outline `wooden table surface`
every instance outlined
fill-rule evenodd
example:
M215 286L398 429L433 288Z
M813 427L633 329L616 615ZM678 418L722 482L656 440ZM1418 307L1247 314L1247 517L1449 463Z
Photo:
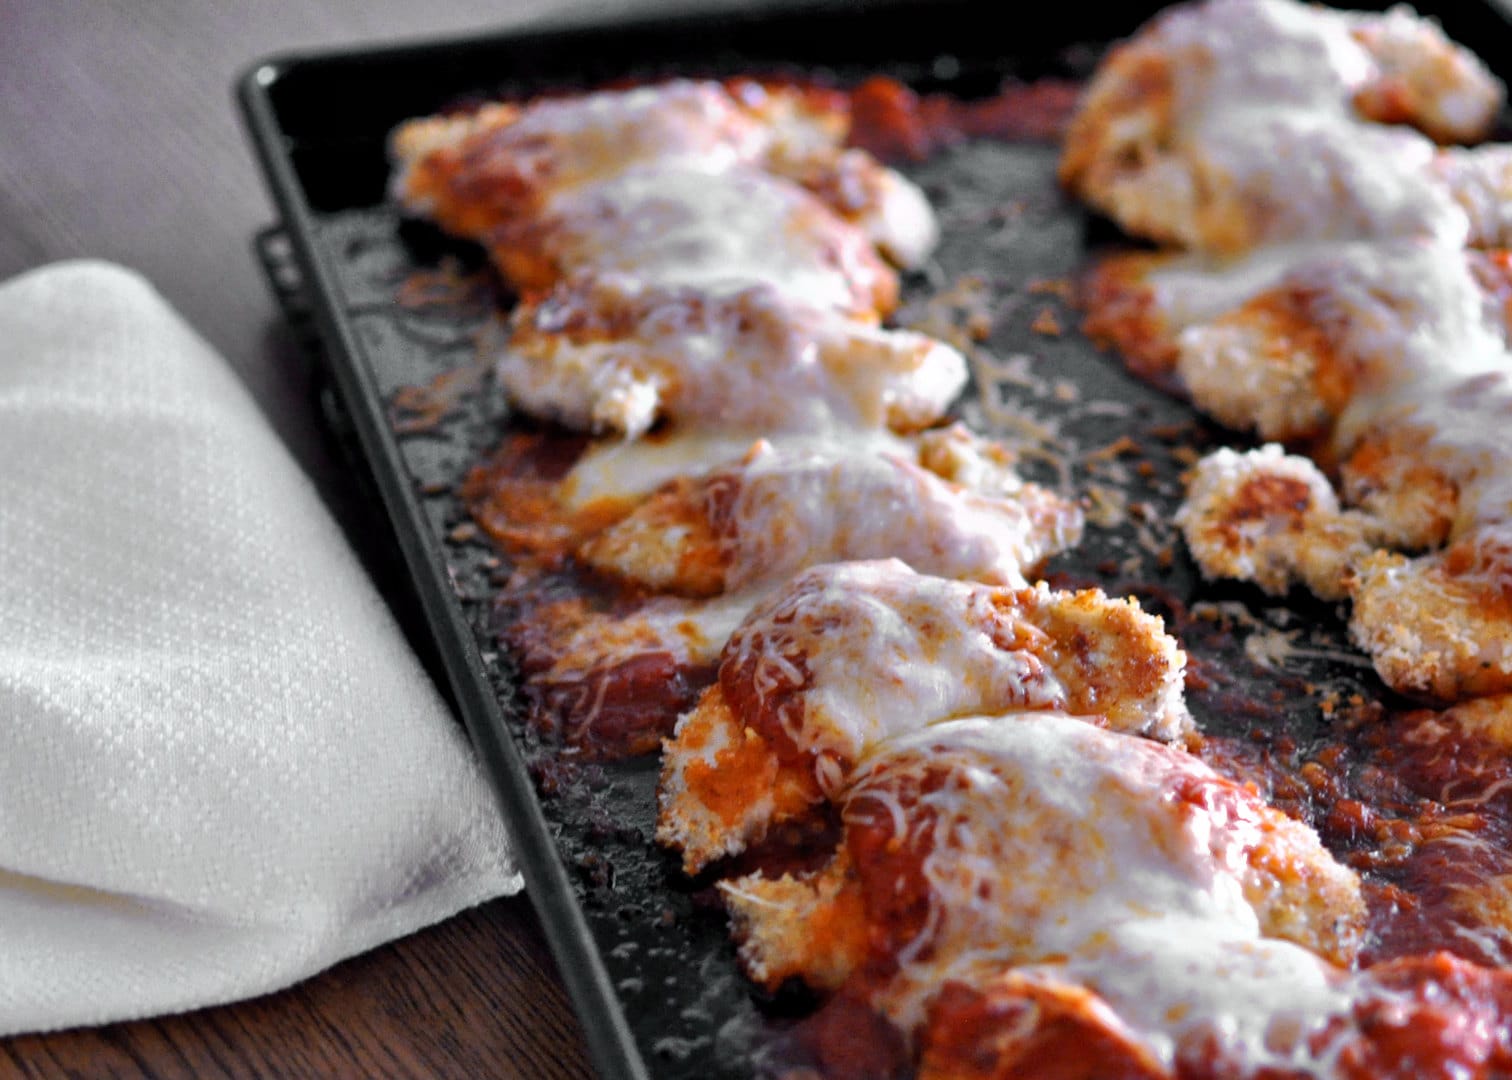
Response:
M407 0L154 0L0 0L0 279L59 258L94 256L136 267L230 361L344 525L356 517L349 487L322 439L311 398L308 366L283 325L250 252L251 236L274 215L233 106L233 79L257 57L292 49L440 35L648 6L578 0L445 0L423 5ZM0 1040L0 1076L505 1076L573 1078L589 1075L580 1033L528 901L522 897L494 902L343 964L295 988L254 1001L170 1018Z

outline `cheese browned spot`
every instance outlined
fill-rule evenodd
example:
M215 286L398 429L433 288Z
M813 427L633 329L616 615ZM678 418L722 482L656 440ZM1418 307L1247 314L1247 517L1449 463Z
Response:
M1503 87L1471 53L1447 40L1437 26L1400 8L1384 15L1336 11L1286 0L1209 0L1168 10L1108 55L1094 77L1067 135L1060 174L1067 187L1134 234L1194 250L1236 254L1262 244L1302 238L1425 235L1471 236L1472 210L1483 204L1486 181L1459 163L1441 167L1433 138L1459 142L1485 137L1503 100ZM1456 181L1472 191L1457 199Z
M853 974L903 1030L928 1042L937 1035L921 1029L948 986L959 985L985 993L1015 977L1089 991L1101 998L1109 1027L1163 1069L1210 1039L1250 1068L1307 1048L1292 1041L1351 1008L1343 971L1359 942L1363 906L1354 874L1332 860L1309 828L1264 805L1253 791L1221 778L1188 753L1052 712L958 719L890 740L862 762L843 795L845 838L834 864L810 878L743 877L723 885L749 971L769 985L791 976L807 978L813 962L833 985L836 953L853 949ZM860 899L869 936L864 953L843 940L802 934L797 911L816 921L852 889ZM998 1032L1008 1042L1019 1029Z
M1019 710L1065 710L1111 729L1176 742L1193 731L1182 693L1185 656L1156 617L1098 591L1058 592L1045 587L992 588L915 573L897 561L824 565L800 575L738 626L722 652L719 681L682 720L664 752L658 839L679 850L690 873L761 838L768 828L840 796L856 763L893 738L960 715Z

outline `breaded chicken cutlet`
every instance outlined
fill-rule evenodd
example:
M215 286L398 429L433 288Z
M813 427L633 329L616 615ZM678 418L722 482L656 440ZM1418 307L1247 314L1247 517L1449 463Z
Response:
M853 769L878 747L903 734L961 715L1016 710L1067 710L1114 730L1177 742L1193 731L1181 691L1185 656L1156 617L1095 590L1071 592L974 584L920 574L892 560L827 565L802 573L742 622L724 648L717 681L680 723L664 751L658 839L680 851L686 870L695 873L713 859L742 851L774 824L799 817L842 795Z

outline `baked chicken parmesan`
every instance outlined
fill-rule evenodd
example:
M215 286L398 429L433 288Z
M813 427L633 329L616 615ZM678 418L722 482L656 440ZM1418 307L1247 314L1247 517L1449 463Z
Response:
M530 675L525 690L541 720L590 753L645 752L672 727L675 710L707 678L732 625L786 575L832 560L897 557L923 572L1014 586L1081 534L1081 512L1066 498L1018 479L1007 451L944 422L966 379L966 361L951 344L882 322L898 302L898 268L916 267L929 255L939 232L932 210L913 183L847 143L848 99L838 92L735 81L675 81L412 122L394 133L395 193L406 208L482 245L519 301L484 338L500 389L519 412L588 438L576 444L558 434L517 437L474 474L467 493L479 521L513 556L548 570L572 564L577 588L537 575L516 585L504 632ZM646 699L648 681L666 690Z
M1230 255L1285 241L1370 235L1453 235L1458 242L1498 243L1507 156L1498 146L1474 151L1440 148L1439 144L1484 139L1503 101L1503 86L1472 53L1448 41L1436 25L1399 6L1383 14L1344 12L1288 0L1209 0L1174 7L1110 52L1093 78L1067 136L1061 164L1062 182L1133 234L1187 249Z
M1093 83L1062 164L1062 178L1135 234L1185 247L1188 253L1114 255L1092 270L1087 290L1089 332L1113 344L1139 373L1168 381L1221 423L1279 444L1241 454L1222 451L1197 468L1180 521L1197 562L1208 576L1247 579L1276 594L1300 584L1323 598L1351 601L1351 635L1390 686L1443 702L1512 689L1512 664L1502 644L1509 622L1506 525L1512 510L1508 303L1512 282L1502 229L1509 193L1503 144L1439 148L1432 140L1482 140L1503 100L1503 88L1468 52L1446 41L1436 26L1399 8L1382 16L1346 14L1286 3L1221 0L1172 12L1115 52ZM1119 211L1121 192L1156 192L1172 166L1191 181L1218 156L1251 152L1299 214L1317 214L1314 224L1249 232L1233 244L1202 236L1192 208L1162 204L1147 216ZM1328 149L1321 162L1357 155L1360 171L1328 182L1329 199L1314 203L1303 159L1276 152L1267 128L1234 119L1238 109L1324 117L1311 126ZM1111 162L1117 151L1107 132L1136 129L1157 115L1167 124L1149 145L1180 149L1133 153L1150 167L1125 170L1105 186L1081 160ZM1256 223L1271 220L1257 204L1205 207L1224 221ZM1279 57L1306 75L1306 92L1275 79ZM1136 73L1153 67L1164 74L1141 83ZM1400 145L1393 151L1374 144L1386 136ZM1388 201L1367 207L1362 192Z
M1046 202L1078 197L1146 246L1102 256L1081 281L1086 336L1251 443L1190 456L1184 498L1130 510L1182 537L1202 574L1349 604L1348 636L1414 712L1356 700L1311 744L1265 731L1265 709L1216 716L1224 674L1185 641L1206 602L1123 581L1118 560L1076 554L1107 522L1088 467L1045 469L1043 446L1006 438L982 371L1020 370L980 345L1014 305L979 306L980 335L917 315L946 290L936 247L954 231L1001 229L985 247L1011 245L1022 201L975 216L930 205L941 183L860 148L913 146L913 168L1009 109L981 100L956 113L893 82L845 90L792 79L664 79L489 104L405 123L391 135L392 194L402 211L482 250L496 304L476 345L506 418L458 494L495 560L489 627L512 659L543 790L629 761L654 791L652 854L661 886L720 913L721 962L772 1024L750 1071L764 1080L1512 1076L1512 705L1512 383L1512 150L1489 142L1504 90L1482 62L1408 9L1356 14L1283 0L1208 0L1171 9L1105 55L1043 165ZM1085 458L1130 472L1122 438ZM1063 327L1042 311L1033 332L1058 338ZM1110 402L1099 415L1125 421L1136 409ZM1011 101L1059 101L1044 88Z
M850 445L833 440L757 440L739 457L627 496L623 461L605 462L615 449L589 448L566 469L541 457L560 451L531 434L512 439L468 481L476 519L523 567L506 599L503 632L529 675L524 691L540 726L558 731L583 752L598 755L651 751L676 720L676 705L686 706L711 677L725 640L740 619L791 575L815 564L894 557L921 572L1020 588L1045 560L1077 542L1084 520L1078 506L1048 489L1019 480L1002 448L952 426L913 437ZM655 472L657 443L618 450ZM646 697L646 677L657 680L662 691Z
M1113 601L1094 589L1075 593L969 583L920 574L895 561L830 563L799 575L740 625L724 648L717 681L682 719L665 752L659 837L681 851L685 868L693 872L758 840L777 822L799 818L842 794L857 763L896 737L952 717L999 709L1073 710L1113 729L1170 742L1179 741L1193 729L1180 689L1185 657L1158 620L1127 601Z
M395 190L402 205L482 244L521 300L496 333L497 378L519 409L576 429L638 437L657 422L762 432L819 425L923 427L939 419L965 381L963 358L945 343L878 327L899 298L896 266L915 267L930 253L938 233L933 214L916 186L860 151L846 149L847 113L839 95L741 82L674 82L516 107L499 105L460 119L416 120L394 133Z

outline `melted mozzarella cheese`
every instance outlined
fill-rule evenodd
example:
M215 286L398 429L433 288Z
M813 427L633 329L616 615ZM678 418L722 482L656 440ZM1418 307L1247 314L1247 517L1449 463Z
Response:
M923 572L990 583L1023 585L1025 572L1078 540L1083 519L1077 506L1036 485L1001 486L979 493L946 480L904 456L840 443L803 440L778 448L761 439L738 461L728 462L693 479L672 483L579 548L578 556L596 569L655 590L698 596L779 581L807 567L831 561L895 557Z
M1166 12L1110 58L1089 89L1084 108L1071 127L1062 177L1133 232L1207 251L1242 251L1261 243L1308 237L1440 236L1462 242L1471 234L1470 198L1459 199L1429 137L1391 125L1405 119L1437 137L1453 140L1483 137L1501 103L1502 86L1472 55L1447 41L1435 26L1401 11L1384 16L1337 12L1287 0L1210 0Z
M1239 936L1256 937L1259 923L1237 876L1244 848L1258 843L1258 835L1209 833L1218 823L1189 820L1165 793L1173 774L1202 775L1208 771L1196 758L1155 744L1112 735L1070 717L1049 713L1021 715L1008 724L975 717L900 736L866 762L847 797L847 816L870 804L890 804L894 779L925 767L943 771L946 783L918 795L918 805L934 812L933 847L923 867L937 914L928 927L931 947L903 964L908 981L931 993L950 976L939 964L1002 967L1075 952L1116 924L1160 914L1219 922ZM889 811L904 821L908 810Z
M863 198L859 222L875 245L895 264L906 269L917 269L923 265L938 245L940 238L939 226L925 193L909 179L890 169L879 168L871 158L852 149L840 157L841 168L850 165L872 179L862 182L874 192Z
M1023 571L1073 542L1080 533L1080 517L1072 507L1064 505L1065 529L1053 528L1047 534L1015 498L990 498L947 483L901 458L862 453L785 455L763 446L747 458L730 516L733 550L725 586L737 589L757 580L784 578L807 565L835 559L896 558L922 572L1003 584L1024 584Z
M992 711L1097 708L1097 721L1117 729L1173 741L1191 729L1181 694L1183 656L1155 619L1097 594L1055 593L1044 586L1015 592L915 573L896 560L824 565L793 579L777 599L752 614L730 639L722 659L726 669L751 682L758 702L801 685L801 709L778 712L787 738L802 754L854 762L895 737L956 716ZM1112 674L1128 656L1142 670L1163 669L1148 685ZM1065 618L1078 604L1087 608L1087 620ZM1087 666L1107 668L1099 672L1079 670L1081 655L1089 656ZM1087 685L1100 673L1107 678L1093 692Z
M1273 108L1237 107L1215 118L1201 136L1205 170L1215 175L1241 178L1238 201L1263 220L1262 235L1267 239L1428 236L1449 237L1462 244L1469 238L1469 217L1434 170L1435 148L1429 140L1408 130L1371 128L1344 117L1301 117Z
M690 601L674 598L654 598L628 615L592 615L552 642L552 662L544 672L532 677L544 684L581 682L598 672L605 672L645 654L664 652L682 669L708 665L716 659L724 643L760 596L735 594L704 601ZM573 718L575 725L590 726L591 716Z
M571 191L554 201L546 228L548 249L564 275L583 268L625 274L643 286L693 286L719 296L762 282L817 306L869 316L888 305L896 283L863 233L841 220L803 188L758 169L736 166L712 172L675 159L635 165L593 185Z
M1347 973L1292 942L1253 937L1217 921L1177 917L1135 920L1110 927L1106 937L1059 964L1037 969L1047 977L1075 982L1093 989L1168 1069L1185 1057L1214 1062L1231 1075L1248 1075L1266 1069L1283 1069L1321 1078L1339 1075L1330 1045L1344 1042L1344 1030L1328 1038L1319 1053L1308 1044L1332 1028L1343 1028L1352 1013L1360 989Z
M1478 247L1494 248L1512 245L1512 144L1491 144L1472 148L1449 147L1438 153L1433 169L1469 218L1469 243Z
M747 81L721 83L674 80L658 84L537 101L525 106L490 104L470 115L413 120L396 131L390 145L398 167L392 185L396 197L413 212L432 216L463 234L485 239L491 228L521 213L544 213L569 192L596 183L639 163L674 161L695 172L719 173L737 166L753 166L789 178L817 192L831 207L863 228L874 243L900 266L917 266L939 239L932 212L918 187L862 152L843 148L850 122L841 96L821 91L763 86Z
M1440 242L1391 241L1341 245L1334 251L1310 252L1272 284L1207 321L1187 326L1178 336L1176 370L1200 407L1236 427L1256 427L1265 438L1297 438L1333 432L1334 451L1344 457L1362 434L1383 417L1394 423L1404 410L1430 408L1445 395L1429 384L1501 368L1507 359L1505 320L1494 297L1479 285L1461 248Z
M960 582L914 574L897 561L839 564L810 572L794 582L781 603L750 618L729 642L725 660L731 666L751 665L759 699L767 682L791 686L786 668L797 655L810 673L801 711L783 717L785 732L796 748L809 755L831 754L851 762L889 738L950 717L988 707L1039 709L1063 707L1067 692L1053 671L1029 650L1004 649L991 635L995 620L992 592Z
M515 213L544 213L559 197L648 161L679 162L687 168L711 174L739 165L820 162L838 153L849 123L837 102L799 91L765 88L753 83L723 84L705 81L673 80L663 83L535 101L527 105L488 104L471 114L413 120L394 131L390 149L398 167L392 182L395 195L412 212L437 216L443 225L479 239Z
M1190 257L1154 265L1143 282L1168 327L1190 333L1178 343L1186 349L1199 346L1202 328L1276 288L1307 294L1311 316L1339 347L1360 358L1378 360L1397 377L1447 364L1475 363L1471 358L1504 350L1505 330L1489 295L1478 286L1458 245L1428 240L1398 241L1272 245L1227 262Z
M1081 517L1075 506L1031 485L989 495L968 491L892 454L801 439L781 452L761 440L740 460L653 496L643 507L583 543L576 555L593 568L681 597L655 597L630 615L588 618L550 648L555 659L542 682L578 682L590 671L610 669L642 652L664 652L684 666L712 663L738 621L793 573L829 560L901 556L923 571L1023 586L1021 567L1035 564L1079 537ZM624 499L626 492L615 487L617 464L605 449L569 480L580 508L597 498ZM683 587L690 566L720 565L717 588ZM674 468L707 443L673 440L662 446ZM692 504L667 508L663 501L702 491ZM625 448L632 464L655 454ZM572 480L601 485L594 495ZM1002 474L987 472L983 476L1002 486ZM1149 723L1181 723L1181 714Z
M1506 365L1512 362L1512 356L1503 354L1496 365L1477 373L1445 371L1428 373L1401 385L1379 400L1359 403L1346 414L1346 433L1387 426L1411 427L1427 435L1428 465L1443 473L1460 492L1451 537L1456 538L1512 520L1512 385Z
M565 284L540 301L524 303L513 316L507 337L496 337L485 348L497 353L496 372L501 384L526 411L558 420L570 427L640 437L659 419L681 427L745 432L916 429L939 420L966 381L966 362L958 352L942 342L911 331L883 329L800 298L802 290L732 278L738 288L725 295L692 286L647 286L638 278L606 272Z
M485 162L502 176L540 185L539 200L545 202L562 192L650 158L674 158L716 169L756 158L764 149L770 131L749 115L718 85L680 80L654 86L587 94L576 98L539 101L525 108L506 105L487 106L470 116L412 121L395 132L392 149L401 166L394 179L395 194L414 212L435 212L437 192L425 190L421 173L431 157L443 151L473 158L481 168Z
M622 499L644 496L678 476L698 476L722 464L739 459L752 449L752 437L742 432L711 431L694 428L670 430L633 441L607 440L596 442L575 462L560 488L559 500L570 509L579 509L599 499ZM833 440L823 435L784 431L767 436L767 441L780 453L819 453L832 447ZM886 431L860 431L850 441L857 451L909 455L909 442Z
M1169 1068L1183 1046L1213 1037L1249 1070L1273 1061L1272 1042L1300 1050L1300 1035L1348 1013L1341 973L1309 949L1268 938L1254 878L1289 871L1257 870L1270 856L1299 861L1327 885L1311 900L1315 920L1325 925L1343 908L1359 918L1358 882L1325 853L1311 832L1268 811L1185 753L1111 733L1054 712L1013 717L965 719L894 739L865 763L847 800L845 815L889 816L912 837L916 810L897 800L897 779L926 770L944 781L913 789L917 807L932 812L932 846L922 868L930 889L930 914L919 939L902 951L898 976L883 992L885 1008L909 1030L922 1018L928 1001L951 979L982 987L1007 969L1067 976L1099 992ZM1216 793L1205 799L1173 797L1192 785Z
M1191 326L1208 322L1240 306L1250 299L1275 286L1295 267L1338 248L1331 242L1266 245L1227 261L1200 256L1179 256L1152 266L1143 283L1167 327L1174 333Z
M715 858L742 850L776 821L791 820L843 792L853 765L897 736L963 715L1011 710L1068 710L1109 729L1174 742L1191 733L1193 726L1182 696L1185 656L1157 618L1100 592L994 588L916 574L897 561L831 563L799 574L748 616L722 650L720 680L683 719L665 748L658 838L681 851L691 873Z

